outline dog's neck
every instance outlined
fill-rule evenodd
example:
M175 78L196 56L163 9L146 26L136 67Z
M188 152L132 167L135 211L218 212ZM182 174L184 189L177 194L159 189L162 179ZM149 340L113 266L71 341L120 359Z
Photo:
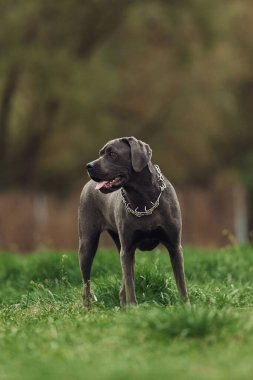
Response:
M145 167L140 173L134 172L132 176L130 181L124 186L125 193L127 200L134 210L137 206L139 211L143 210L145 206L149 209L152 205L151 202L155 202L157 198L161 191L160 185L158 181L158 177L157 172L153 164L151 163Z

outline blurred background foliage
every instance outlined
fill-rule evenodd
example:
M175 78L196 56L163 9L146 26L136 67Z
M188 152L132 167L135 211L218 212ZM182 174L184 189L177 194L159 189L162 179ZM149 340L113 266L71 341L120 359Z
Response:
M42 0L0 0L0 157L1 189L19 187L67 192L81 185L86 162L94 158L99 148L109 139L125 135L133 135L151 144L155 161L159 162L167 175L175 184L182 185L188 184L204 186L242 181L253 198L253 10L251 0L170 0L143 1L131 0L64 0L60 1Z

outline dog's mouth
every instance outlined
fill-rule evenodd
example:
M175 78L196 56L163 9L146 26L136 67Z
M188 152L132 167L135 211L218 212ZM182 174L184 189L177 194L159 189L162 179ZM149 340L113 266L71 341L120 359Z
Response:
M96 180L97 184L95 188L97 190L99 190L104 191L102 190L112 191L116 190L122 186L124 181L124 179L122 176L118 176L110 180L104 181L97 181Z

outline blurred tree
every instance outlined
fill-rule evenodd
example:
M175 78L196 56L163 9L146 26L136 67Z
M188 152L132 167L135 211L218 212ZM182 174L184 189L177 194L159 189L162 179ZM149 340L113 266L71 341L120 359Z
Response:
M230 9L219 1L214 1L207 10L204 2L193 1L174 3L168 6L153 2L143 5L136 5L130 9L128 18L121 30L119 49L122 59L120 66L121 90L113 109L126 130L152 142L156 156L170 174L174 182L206 184L213 179L213 175L220 164L220 158L214 142L222 137L225 132L224 127L229 118L233 119L238 112L235 97L231 92L229 81L235 80L237 67L233 62L233 53L228 45L229 31Z
M237 170L242 181L247 187L249 191L250 205L250 225L253 232L253 115L252 111L253 101L253 41L252 37L253 29L253 10L251 0L237 1L233 0L234 10L232 22L230 42L235 52L234 58L239 64L239 68L236 78L231 84L231 89L236 99L236 103L239 111L236 118L230 124L226 124L226 134L220 142L221 161L231 169Z
M253 82L252 69L253 54L252 37L253 13L250 0L214 1L207 3L200 0L161 1L86 0L64 0L60 2L29 0L25 2L18 0L0 1L1 32L0 37L0 163L1 180L0 187L19 186L67 191L81 183L84 163L94 157L99 147L108 139L123 135L133 135L151 143L155 158L174 182L206 185L221 178L241 178L253 194L252 157L253 134L252 121Z
M0 2L1 26L2 32L0 38L0 52L3 58L0 65L0 72L3 79L1 83L0 144L1 187L12 185L25 186L57 186L60 180L67 188L73 177L68 170L73 164L72 156L75 145L81 135L78 131L85 118L82 107L89 102L94 111L96 102L103 107L104 99L99 100L99 96L91 96L93 89L86 88L87 83L93 86L88 76L93 71L93 76L97 75L87 61L95 51L120 24L125 12L131 1L101 1L91 0L84 3L79 0L71 1L67 0L57 3L46 0L42 2L29 0L24 3L20 1ZM54 170L45 171L42 164L48 144L53 144L56 149L51 157ZM63 142L62 135L69 133L78 137L72 139L73 146L66 144L68 137ZM56 162L60 159L67 157L65 167L60 170ZM99 71L98 78L103 76L103 67L97 67ZM71 130L66 132L66 127L70 125L71 120ZM97 95L98 88L94 88ZM70 158L70 165L66 164ZM56 181L51 180L56 177Z

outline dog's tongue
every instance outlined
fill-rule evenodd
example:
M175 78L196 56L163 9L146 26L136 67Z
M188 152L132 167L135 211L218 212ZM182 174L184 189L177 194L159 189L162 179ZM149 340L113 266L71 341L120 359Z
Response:
M96 189L98 190L102 188L108 181L100 181L102 182L98 182L95 188Z

